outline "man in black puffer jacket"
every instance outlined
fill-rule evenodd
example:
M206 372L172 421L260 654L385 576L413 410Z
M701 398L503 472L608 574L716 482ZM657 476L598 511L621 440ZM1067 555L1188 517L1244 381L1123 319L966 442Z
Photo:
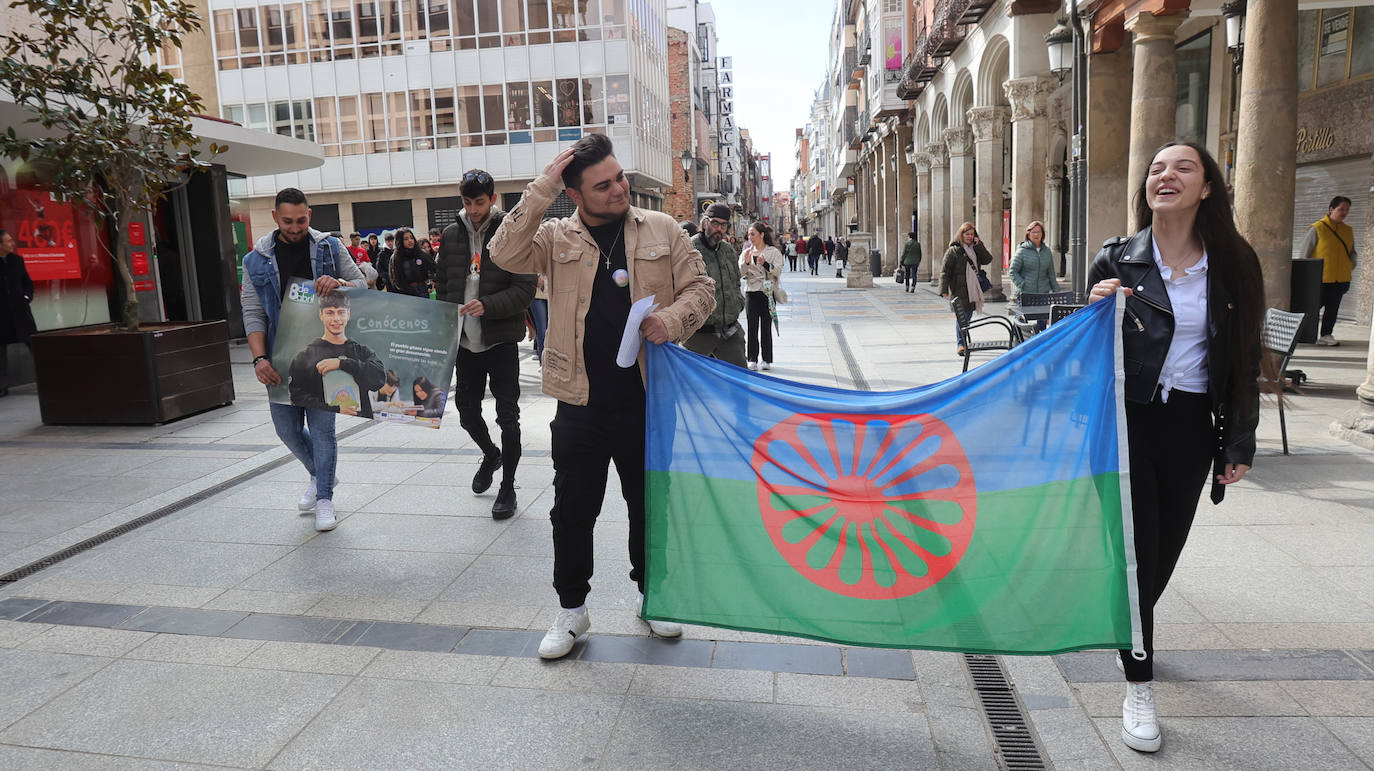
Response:
M461 425L485 454L471 485L474 493L483 493L491 486L496 469L503 468L503 478L491 513L494 519L507 519L515 513L514 475L521 455L519 416L519 365L517 343L526 336L525 315L535 293L535 276L508 273L490 260L489 243L505 214L494 206L494 180L485 170L471 170L462 177L459 190L465 208L458 221L442 231L435 278L437 300L459 304L463 321L456 367L457 381L455 401ZM496 421L501 430L501 448L493 443L480 406L489 381L496 404Z

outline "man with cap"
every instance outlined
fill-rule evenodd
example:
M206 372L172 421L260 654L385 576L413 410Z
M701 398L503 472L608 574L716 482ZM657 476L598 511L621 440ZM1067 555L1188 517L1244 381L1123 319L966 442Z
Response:
M741 278L737 252L724 237L728 229L732 212L727 204L717 203L709 207L700 231L691 239L691 243L704 260L707 273L715 283L715 308L702 325L683 346L696 353L728 362L742 368L746 366L746 337L737 318L745 306L745 300L740 288Z

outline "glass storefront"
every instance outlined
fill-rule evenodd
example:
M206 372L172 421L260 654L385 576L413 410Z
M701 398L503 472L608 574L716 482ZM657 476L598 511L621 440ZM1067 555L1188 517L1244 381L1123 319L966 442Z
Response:
M46 330L110 322L114 282L113 263L108 252L109 242L82 203L60 203L44 188L42 173L20 162L0 158L0 223L16 240L17 248L35 285L35 295L32 307L38 330Z

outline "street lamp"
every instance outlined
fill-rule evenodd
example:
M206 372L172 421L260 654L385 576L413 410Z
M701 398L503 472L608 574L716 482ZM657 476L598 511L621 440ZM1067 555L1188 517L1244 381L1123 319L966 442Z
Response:
M1086 176L1087 128L1086 112L1087 104L1087 34L1080 16L1078 0L1069 0L1067 18L1061 18L1055 28L1045 36L1051 70L1062 82L1067 74L1072 73L1072 112L1071 123L1073 132L1070 145L1070 243L1069 276L1072 289L1081 297L1086 294L1087 242L1087 180Z
M695 160L694 156L690 149L684 149L680 157L680 164L686 180L690 181L691 177L689 171Z
M1045 37L1049 55L1049 64L1050 70L1061 83L1072 70L1073 64L1073 30L1067 25L1067 19L1060 17L1057 24Z
M1225 20L1227 47L1231 54L1235 71L1240 71L1243 58L1244 46L1244 22L1246 10L1246 0L1233 0L1221 3L1221 11Z

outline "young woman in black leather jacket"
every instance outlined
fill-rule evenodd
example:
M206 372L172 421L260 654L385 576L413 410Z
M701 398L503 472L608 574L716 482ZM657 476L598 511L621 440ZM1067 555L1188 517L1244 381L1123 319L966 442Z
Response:
M1152 694L1153 611L1180 556L1210 470L1213 502L1220 502L1225 486L1241 480L1253 462L1259 403L1260 341L1264 300L1261 270L1255 251L1236 230L1222 172L1205 148L1187 142L1167 144L1156 153L1136 196L1137 234L1108 241L1089 269L1090 302L1108 298L1119 290L1127 294L1123 338L1130 473L1139 594L1146 658L1139 662L1122 650L1121 659L1129 686L1123 708L1123 741L1137 751L1155 752L1162 742Z

